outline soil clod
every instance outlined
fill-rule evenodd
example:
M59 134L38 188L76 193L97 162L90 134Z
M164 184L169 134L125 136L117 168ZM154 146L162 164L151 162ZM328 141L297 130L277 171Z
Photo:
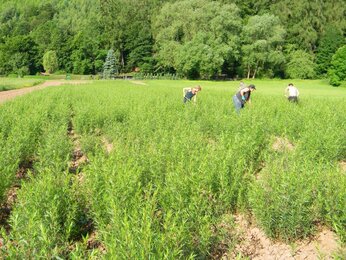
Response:
M294 146L287 138L277 137L276 137L274 142L272 146L272 149L275 151L282 152L287 150L290 151L294 150Z
M114 148L113 144L112 143L108 141L106 137L103 137L102 140L103 145L105 149L108 154L112 152Z
M339 164L342 171L346 173L346 161L341 161Z

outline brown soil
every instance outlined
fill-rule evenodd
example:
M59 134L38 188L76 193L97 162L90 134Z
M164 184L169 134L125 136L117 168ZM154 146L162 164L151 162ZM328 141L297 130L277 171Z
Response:
M226 257L229 250L237 241L238 236L235 232L233 215L229 213L227 213L222 216L221 215L221 220L219 223L212 227L212 231L213 233L216 237L220 234L222 234L223 239L216 244L215 243L211 249L210 255L210 259L222 259Z
M281 152L286 150L291 151L294 149L294 145L286 138L276 137L274 143L273 142L272 148L274 151L278 151Z
M89 250L94 249L98 249L99 251L100 252L104 254L106 253L106 249L104 245L100 242L98 241L96 232L94 230L89 236L88 240L87 241L87 249Z
M97 231L94 230L94 226L92 222L88 222L83 228L83 232L86 232L85 236L87 235L86 245L86 249L89 250L94 250L98 251L97 255L99 255L99 253L104 254L106 254L106 249L105 247L98 239ZM85 242L83 241L79 238L79 239L74 241L70 244L68 248L68 252L71 252L76 250L76 246L82 242L84 248ZM1 239L0 241L0 247L1 245ZM94 258L97 259L99 258Z
M79 135L76 134L73 129L72 123L71 121L69 127L68 131L68 135L72 141L73 143L74 148L72 156L72 159L70 163L69 172L75 174L79 168L89 162L89 161L86 155L82 152L80 143L80 139Z
M266 163L262 161L258 166L258 167L254 174L257 180L260 180L261 179L263 175L261 174L262 170L264 170L266 166L265 164Z
M82 165L86 164L88 161L88 160L87 156L83 154L80 150L75 150L73 153L73 159L70 164L69 172L72 173L76 173L78 168Z
M17 186L14 186L9 189L6 195L7 198L5 202L1 205L0 206L0 227L3 227L7 232L10 230L10 226L8 222L12 209L13 205L14 205L17 198L17 190L21 188Z
M113 144L108 141L106 137L103 137L102 140L103 145L105 149L108 154L111 153L114 148Z
M85 180L85 174L81 170L83 166L89 162L88 158L83 152L81 148L80 140L80 136L75 133L72 121L71 119L67 131L69 136L73 143L74 149L71 162L70 163L69 172L75 174L77 182L80 184L83 184ZM93 222L90 218L85 225L81 226L80 234L83 236L88 234L88 238L86 242L87 249L90 250L96 249L103 254L107 253L104 246L97 238L97 236ZM82 237L77 238L74 243L70 244L69 250L72 251L74 250L79 240L80 242Z
M213 149L217 148L218 143L217 140L216 140L213 138L207 138L206 141L207 141L207 145L213 148Z
M65 85L75 85L82 84L91 83L91 81L84 80L78 80L80 81L74 80L69 81L61 80L57 81L51 80L43 83L39 85L32 87L19 89L0 92L0 104L6 101L25 94L29 93L33 91L42 89L47 87Z
M346 161L341 161L339 164L342 171L346 172Z
M13 186L9 188L9 189L6 194L6 200L1 204L0 205L0 228L3 227L7 232L10 230L10 226L8 222L13 206L16 202L17 198L17 191L21 188L20 181L26 179L28 176L28 170L32 170L33 162L34 161L28 161L30 162L23 163L20 165L18 170L16 174L16 180L17 178L16 184L13 184ZM1 240L0 243L1 245Z
M238 242L232 253L228 255L224 255L223 259L233 259L238 256L247 257L251 259L293 259L333 259L333 254L339 249L336 235L331 231L325 228L321 228L319 232L312 238L299 241L293 244L289 245L282 242L276 242L269 239L262 230L251 223L242 215L235 215L235 222L238 228Z

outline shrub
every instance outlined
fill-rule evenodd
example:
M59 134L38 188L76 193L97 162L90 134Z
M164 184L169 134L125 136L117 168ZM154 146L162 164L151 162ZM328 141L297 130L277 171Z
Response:
M330 84L334 86L338 86L341 85L341 81L342 81L346 80L346 61L345 63L346 57L346 45L337 50L335 54L333 55L331 63L331 67L328 72L328 75L330 79Z
M333 86L340 86L341 84L340 78L336 74L333 70L330 71L330 75L329 84L331 84Z

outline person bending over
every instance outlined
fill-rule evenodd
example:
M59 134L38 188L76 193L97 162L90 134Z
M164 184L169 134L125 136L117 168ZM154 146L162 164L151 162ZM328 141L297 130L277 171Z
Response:
M184 88L183 90L183 94L184 100L183 98L183 103L189 102L193 100L194 103L196 103L197 96L198 92L202 90L201 88L202 87L198 85L192 88Z
M247 103L251 103L250 97L252 92L257 89L256 88L255 85L252 84L247 87L245 87L239 90L233 97L233 102L237 113L239 113L240 109L244 108L245 104Z

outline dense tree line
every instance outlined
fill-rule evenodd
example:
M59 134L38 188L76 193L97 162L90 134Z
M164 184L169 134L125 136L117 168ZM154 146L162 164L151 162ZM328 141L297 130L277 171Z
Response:
M333 58L341 47L345 45L346 23L345 17L346 11L344 0L313 1L297 0L184 0L178 1L166 0L11 0L3 0L0 4L0 75L16 74L20 75L33 74L45 71L61 73L92 74L102 73L109 49L114 51L118 72L132 72L135 68L145 73L176 73L189 78L203 78L207 79L223 75L234 78L243 77L319 78L330 76L336 81L345 80L342 75L337 73L338 68ZM335 59L341 55L341 50Z

